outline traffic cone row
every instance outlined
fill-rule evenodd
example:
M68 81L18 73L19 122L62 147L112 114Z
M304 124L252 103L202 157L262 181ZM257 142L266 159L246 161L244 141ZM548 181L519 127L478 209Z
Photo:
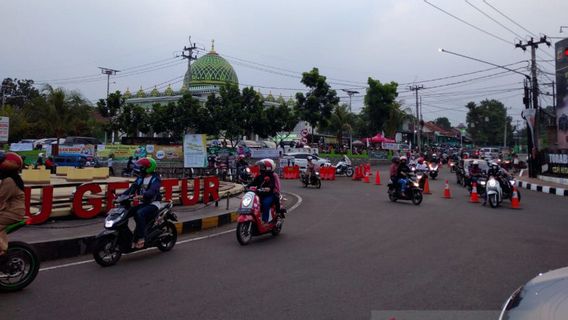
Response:
M357 181L362 180L364 176L363 174L363 170L361 166L357 166L356 165L354 174L352 178L353 181Z
M377 169L375 177L375 185L381 185L381 180L379 171Z

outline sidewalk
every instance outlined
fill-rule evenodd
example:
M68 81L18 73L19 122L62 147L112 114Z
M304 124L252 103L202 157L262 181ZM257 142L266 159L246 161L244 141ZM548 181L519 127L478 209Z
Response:
M42 261L59 259L72 257L91 253L91 249L97 234L104 230L104 217L101 216L90 220L66 219L59 219L40 225L29 225L10 235L10 241L24 241L32 244L37 251ZM173 211L179 217L176 226L179 235L190 233L222 226L236 221L237 216L236 211L240 203L242 194L233 197L221 199L216 207L214 202L210 202L207 206L201 203L191 207L174 206ZM287 195L286 207L292 207L297 201L294 196ZM133 229L135 224L132 218L129 225Z
M518 177L518 186L532 191L547 193L555 195L568 197L568 186L535 178L529 178L526 172L522 177Z

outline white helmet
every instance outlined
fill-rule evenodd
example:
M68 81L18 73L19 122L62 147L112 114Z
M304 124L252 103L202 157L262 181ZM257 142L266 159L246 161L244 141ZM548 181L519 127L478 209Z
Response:
M404 161L402 160L407 161L407 157L405 156L401 156L400 159L400 161Z
M266 158L261 160L260 161L264 163L266 168L266 171L274 171L276 167L276 166L275 162L271 159Z

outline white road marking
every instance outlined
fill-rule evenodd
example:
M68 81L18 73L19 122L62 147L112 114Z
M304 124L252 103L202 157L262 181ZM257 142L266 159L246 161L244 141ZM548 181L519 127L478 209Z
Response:
M228 230L208 235L179 241L176 244L176 245L198 241L207 239L212 238L226 234L235 232L235 228ZM86 260L70 263L48 267L42 268L38 271L46 271L64 268L90 263L95 261L92 259L89 260ZM301 196L297 194L288 192L290 194L298 199L297 203L286 211L291 212L299 207L303 200ZM137 251L129 254L135 254L147 251L155 248L149 248L143 250Z

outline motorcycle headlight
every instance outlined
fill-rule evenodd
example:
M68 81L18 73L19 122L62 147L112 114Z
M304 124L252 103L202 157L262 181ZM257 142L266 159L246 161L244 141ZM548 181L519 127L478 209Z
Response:
M510 180L510 183L513 187L515 184L515 180Z
M106 228L110 228L114 225L114 221L112 220L109 220L105 221L105 226Z
M419 185L419 183L417 182L413 182L413 185L416 187L420 186Z
M486 181L480 181L480 183L479 181L480 185L485 185L486 183Z
M245 170L248 174L249 173L251 172L250 168L247 167Z
M491 187L496 187L497 183L496 180L492 179L493 180L489 180L488 185Z
M243 206L247 207L251 204L252 200L252 197L244 197L242 202Z

